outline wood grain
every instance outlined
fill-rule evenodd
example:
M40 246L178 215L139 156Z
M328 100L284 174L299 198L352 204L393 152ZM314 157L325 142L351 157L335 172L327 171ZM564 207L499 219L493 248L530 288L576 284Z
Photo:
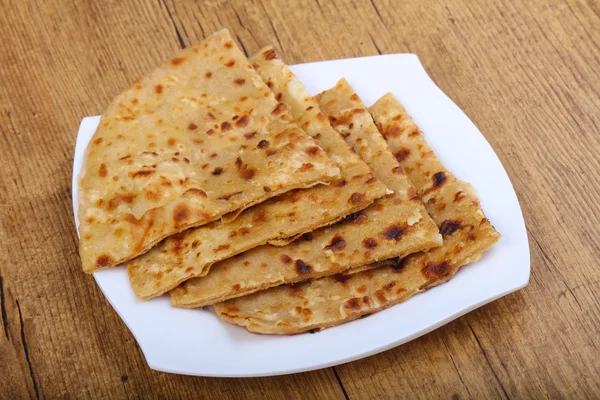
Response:
M318 0L294 3L274 0L184 0L81 2L70 0L40 2L0 0L0 289L2 329L0 337L0 398L54 397L271 398L596 398L600 397L600 246L597 231L600 221L600 80L596 74L600 60L600 3L594 0L532 1L527 2L468 0L445 2L407 0L401 3L381 0ZM433 79L475 122L503 161L520 199L530 235L532 273L529 287L479 309L415 341L373 357L321 371L281 377L236 380L175 376L149 370L132 336L89 277L81 273L70 201L70 180L73 148L80 118L101 113L114 95L169 56L222 27L228 28L248 54L272 43L289 64L402 51L416 53Z

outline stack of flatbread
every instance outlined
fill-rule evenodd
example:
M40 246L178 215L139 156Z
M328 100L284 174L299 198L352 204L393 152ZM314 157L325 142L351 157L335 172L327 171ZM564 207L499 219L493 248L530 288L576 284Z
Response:
M483 213L472 188L445 169L426 142L425 137L393 95L387 94L368 109L344 78L337 85L313 98L270 46L247 60L225 29L187 49L135 83L110 104L87 148L79 181L80 252L85 273L126 264L132 289L144 301L169 292L174 307L197 308L212 305L220 318L258 333L291 334L329 327L381 310L452 278L459 268L480 258L500 237Z

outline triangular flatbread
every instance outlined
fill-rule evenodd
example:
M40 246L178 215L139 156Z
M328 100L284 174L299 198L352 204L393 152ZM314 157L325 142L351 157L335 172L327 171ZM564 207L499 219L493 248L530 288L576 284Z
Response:
M338 177L338 169L303 131L296 125L283 104L279 103L236 46L227 31L223 30L182 52L162 65L116 98L106 111L87 149L79 179L80 252L84 271L91 272L101 268L114 266L145 252L163 238L193 226L203 225L228 213L245 208L292 189L308 187ZM258 145L265 141L269 142L269 150Z
M211 265L257 246L276 241L277 245L285 244L290 236L295 236L334 222L347 215L361 210L386 194L386 186L374 177L366 163L359 158L330 125L326 118L320 111L319 106L297 79L281 61L275 58L274 50L266 48L250 59L268 85L276 94L277 99L290 106L291 112L295 119L336 164L340 169L341 177L328 186L322 185L303 190L298 190L269 200L244 211L234 221L225 223L219 221L188 230L165 240L145 254L128 262L128 272L133 289L137 296L143 299L149 299L167 292L186 280L206 275Z
M477 260L499 239L499 235L485 217L476 200L470 197L459 182L441 164L425 140L422 133L393 95L387 94L373 105L370 110L378 126L420 194L426 202L428 210L438 225L444 237L444 245L426 252L414 254L406 258L389 260L383 265L371 265L376 268L356 273L323 278L289 287L282 286L241 298L214 305L214 309L225 321L244 326L254 333L291 334L320 329L340 324L383 309L406 300L414 295L451 279L460 267Z
M249 294L285 283L292 283L339 273L351 268L394 257L400 257L441 245L441 238L438 229L427 213L421 199L406 178L383 138L375 126L367 110L348 85L342 82L332 89L319 96L321 109L327 114L331 111L337 123L338 131L371 168L374 174L393 191L366 209L348 217L345 221L306 235L285 247L262 246L214 265L207 276L188 281L171 292L172 305L179 307L198 307ZM345 127L341 124L342 119L348 123ZM351 102L350 97L358 101Z

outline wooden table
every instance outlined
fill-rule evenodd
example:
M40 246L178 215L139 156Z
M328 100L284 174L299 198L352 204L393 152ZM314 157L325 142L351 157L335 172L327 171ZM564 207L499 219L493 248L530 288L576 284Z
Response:
M0 398L69 396L73 397L256 398L517 398L600 397L600 80L600 3L594 0L532 1L457 0L453 1L317 0L292 5L290 1L262 0L54 1L0 0L0 290L3 327L0 331ZM149 370L135 341L91 279L81 272L71 208L71 167L77 128L82 116L100 114L113 96L165 59L223 26L229 29L248 54L272 43L289 64L388 53L408 52L417 54L434 80L476 123L502 160L518 193L528 227L533 271L528 287L471 313L415 341L361 361L309 373L258 379L216 379L170 375Z

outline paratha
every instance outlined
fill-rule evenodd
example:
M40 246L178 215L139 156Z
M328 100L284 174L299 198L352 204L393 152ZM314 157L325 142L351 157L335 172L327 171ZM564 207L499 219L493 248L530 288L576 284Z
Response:
M88 145L79 179L80 254L84 271L91 272L101 268L114 266L145 252L163 238L193 226L203 225L233 211L245 208L292 189L309 187L339 177L338 169L318 146L296 125L283 104L278 102L235 44L227 31L223 30L184 50L115 98L102 117L98 128ZM269 150L257 145L264 141L269 141Z
M165 293L188 279L206 275L211 265L257 246L275 241L279 245L287 243L290 238L334 222L347 215L363 209L386 194L386 186L373 175L365 162L358 157L330 125L327 119L320 111L319 106L297 79L281 61L275 58L274 50L267 48L260 52L250 60L271 89L276 93L276 98L288 105L294 118L336 164L342 175L328 186L322 185L307 189L295 191L269 200L244 211L234 221L225 223L220 221L190 229L165 240L145 254L128 262L128 273L133 290L140 299L148 299Z
M362 272L333 276L291 286L283 286L214 305L215 310L224 321L244 326L252 332L270 334L291 334L320 329L340 324L380 310L404 301L414 295L451 279L460 267L477 260L499 239L499 235L484 215L476 199L470 197L457 180L441 164L425 140L422 133L393 95L387 94L373 105L370 110L380 130L385 136L404 169L427 204L427 208L439 227L444 237L444 245L425 252L414 254L402 259L387 260L384 265L378 264L360 268Z
M382 136L377 130L367 110L362 103L350 103L349 96L339 98L332 92L326 95L336 99L336 104L353 106L340 109L348 123L347 129L340 123L336 126L350 145L371 168L373 172L392 192L366 209L350 216L342 222L313 232L284 247L262 246L214 265L205 277L189 280L171 292L172 305L179 307L198 307L249 294L285 283L292 283L339 273L351 268L394 257L403 257L409 254L441 245L442 240L436 225L429 216L420 198L405 176ZM327 114L327 108L332 106L321 102L321 110ZM336 111L336 121L341 121L342 113Z

